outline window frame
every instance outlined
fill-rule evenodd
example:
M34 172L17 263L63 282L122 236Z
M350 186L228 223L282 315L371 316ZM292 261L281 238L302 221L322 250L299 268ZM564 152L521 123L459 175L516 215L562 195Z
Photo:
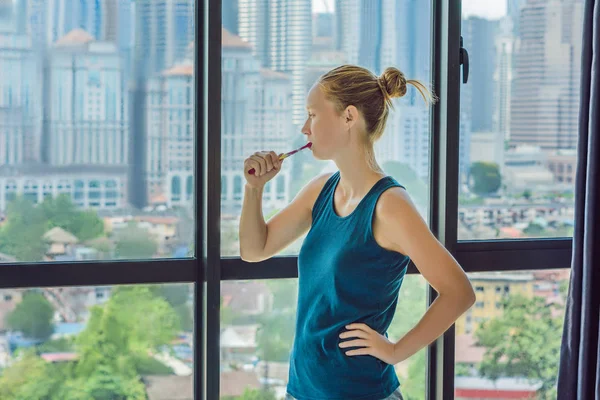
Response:
M460 0L432 0L431 26L432 32L432 86L441 99L431 112L430 219L430 229L454 256L466 272L549 269L570 267L572 238L548 238L517 240L461 241L457 240L458 206L459 127L461 72L459 52L460 46L462 9ZM220 257L220 250L220 164L220 140L215 133L220 131L220 101L213 101L208 106L208 125L211 136L207 147L212 150L208 156L208 201L213 203L207 221L209 228L207 232L208 246L211 261L206 266L210 315L208 316L207 347L218 350L207 351L207 363L215 373L207 380L207 398L219 398L219 317L220 285L222 281L233 280L277 279L297 277L297 256L274 257L259 263L249 264L236 257ZM453 325L443 336L429 346L427 357L426 396L428 400L454 398L454 362L455 333ZM215 65L221 57L221 24L209 25L209 44L208 69L212 71L206 98L220 99L220 65ZM209 21L221 21L221 0L209 0ZM428 304L432 303L437 294L430 286L428 292ZM415 264L410 263L407 273L412 274L418 273Z
M195 77L195 163L194 167L195 207L195 257L184 259L167 259L54 263L0 263L0 288L28 288L58 286L87 286L174 283L194 283L194 393L196 399L218 399L220 379L220 285L223 280L281 279L297 277L297 256L277 257L251 265L236 257L222 257L220 251L221 161L221 0L196 0L196 38L194 71ZM517 240L457 241L458 206L459 114L461 81L459 56L461 28L461 0L432 0L432 87L441 99L431 112L430 228L468 273L473 272L570 268L572 245L572 238L546 238ZM426 395L427 400L454 399L454 357L455 333L454 326L427 348ZM431 305L437 293L429 286L427 302ZM406 273L416 274L419 270L411 263Z

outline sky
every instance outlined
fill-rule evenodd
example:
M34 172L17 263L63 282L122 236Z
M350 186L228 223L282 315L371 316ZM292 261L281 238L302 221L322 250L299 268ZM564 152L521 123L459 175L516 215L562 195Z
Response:
M506 0L462 0L462 5L463 17L474 16L478 16L490 19L497 19L506 14ZM313 8L313 12L325 12L327 6L332 12L334 9L334 0L312 0ZM420 1L429 1L427 0L417 0Z

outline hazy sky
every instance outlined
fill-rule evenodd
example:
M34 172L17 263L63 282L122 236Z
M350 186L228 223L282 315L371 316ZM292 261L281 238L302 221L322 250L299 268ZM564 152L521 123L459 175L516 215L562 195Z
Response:
M463 16L469 16L474 15L484 17L490 19L496 19L506 14L506 0L462 0ZM326 12L326 5L329 6L330 11L334 11L334 0L312 0L313 6L313 12ZM427 0L418 0L421 1L429 1Z

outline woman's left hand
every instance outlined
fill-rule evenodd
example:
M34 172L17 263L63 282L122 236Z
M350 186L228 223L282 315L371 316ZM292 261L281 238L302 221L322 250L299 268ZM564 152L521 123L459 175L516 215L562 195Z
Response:
M395 344L390 341L384 336L380 334L365 324L361 323L354 323L346 326L347 330L339 335L340 339L355 338L359 339L343 341L339 343L339 347L343 348L350 347L360 347L362 348L345 351L347 356L363 355L370 355L392 365L396 363L394 355L395 351Z

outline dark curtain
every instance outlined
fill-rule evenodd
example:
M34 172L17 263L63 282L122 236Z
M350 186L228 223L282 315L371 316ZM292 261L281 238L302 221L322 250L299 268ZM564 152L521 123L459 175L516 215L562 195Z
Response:
M586 0L584 8L584 26L582 54L581 93L581 105L579 123L578 159L575 195L575 224L571 276L567 301L560 358L558 382L558 400L600 400L600 349L599 345L600 295L600 124L598 119L600 114L600 0Z

